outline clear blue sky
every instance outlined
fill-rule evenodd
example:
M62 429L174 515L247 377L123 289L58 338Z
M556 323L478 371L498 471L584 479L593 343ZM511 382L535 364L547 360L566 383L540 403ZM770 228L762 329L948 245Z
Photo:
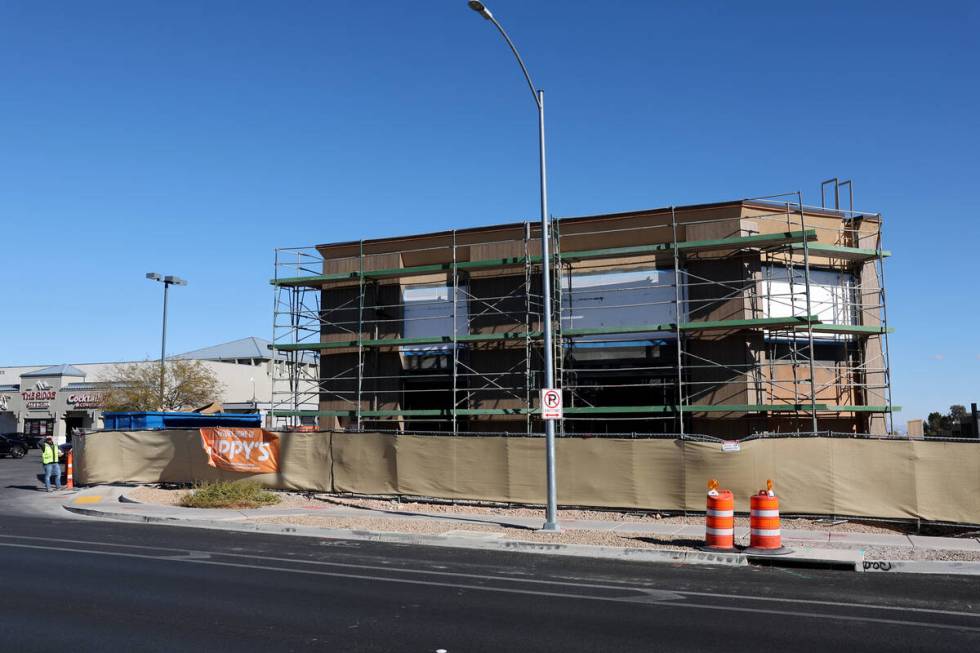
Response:
M172 292L169 351L187 350L247 335L270 336L273 248L534 218L537 208L535 113L519 71L498 35L461 0L344 2L4 1L0 13L0 365L139 359L158 355L161 287L142 278L146 271L179 274L191 283ZM895 401L904 406L901 422L936 408L980 399L977 262L980 167L980 4L973 2L529 2L498 0L489 4L518 44L538 84L547 91L552 212L573 215L732 199L801 189L816 204L820 180L833 176L854 178L858 208L881 211L886 217L887 275Z

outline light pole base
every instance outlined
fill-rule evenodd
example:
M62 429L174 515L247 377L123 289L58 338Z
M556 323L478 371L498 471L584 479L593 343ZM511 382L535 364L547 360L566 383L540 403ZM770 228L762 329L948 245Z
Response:
M557 522L545 522L538 532L543 532L560 533L561 529Z

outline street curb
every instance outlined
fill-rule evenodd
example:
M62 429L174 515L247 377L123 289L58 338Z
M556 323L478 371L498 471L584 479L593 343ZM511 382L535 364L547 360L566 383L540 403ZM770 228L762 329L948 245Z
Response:
M806 550L785 558L748 555L744 553L722 553L697 550L686 551L656 550L574 544L558 544L512 540L485 539L476 534L466 537L414 534L380 531L337 529L237 521L219 521L112 511L101 506L84 507L70 504L62 504L67 511L83 516L107 518L114 520L204 529L300 536L339 541L343 540L495 551L506 551L657 563L713 565L736 567L754 565L786 567L804 567L857 572L967 575L980 577L980 561L876 560L865 560L862 556L853 562L806 556ZM115 500L133 507L145 504L122 493ZM818 549L813 552L831 552Z
M377 531L321 528L272 524L220 522L117 512L97 508L83 507L68 504L63 507L68 511L77 514L133 522L218 530L313 537L322 539L364 541L397 544L434 546L477 550L505 551L658 563L717 565L732 567L749 566L747 556L740 554L725 554L696 551L671 551L571 544L558 544L508 540L501 541Z
M863 571L878 573L887 572L925 574L944 574L980 576L980 561L936 561L914 560L895 560L891 561L879 560L864 560L863 565Z

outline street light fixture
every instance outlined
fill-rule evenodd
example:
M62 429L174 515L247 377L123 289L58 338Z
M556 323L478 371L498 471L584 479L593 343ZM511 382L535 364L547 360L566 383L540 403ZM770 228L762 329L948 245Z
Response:
M483 16L487 20L493 20L493 16L483 3L478 0L469 0L468 4L470 8Z
M535 88L528 71L517 49L501 25L483 3L477 0L468 0L469 7L494 25L505 40L515 57L523 73L531 92L538 112L539 143L540 203L543 301L544 363L545 388L554 388L554 370L552 340L552 312L548 217L544 119L544 91ZM554 420L545 420L547 480L547 505L546 520L541 530L546 531L560 531L557 521L557 497L555 463L555 427Z
M155 272L151 272L144 275L147 279L163 283L164 287L163 320L160 365L160 379L159 406L161 411L163 410L164 392L166 339L167 321L168 291L171 285L187 286L187 281L179 277L172 275L163 276Z

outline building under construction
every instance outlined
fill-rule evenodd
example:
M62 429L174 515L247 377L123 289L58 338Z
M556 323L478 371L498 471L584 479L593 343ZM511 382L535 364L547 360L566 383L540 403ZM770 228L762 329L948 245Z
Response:
M805 206L797 195L552 220L551 227L555 379L564 393L565 413L559 434L702 434L731 439L764 432L826 432L889 433L892 414L883 269L882 222L880 214ZM315 422L322 429L422 432L531 434L543 431L536 404L543 377L542 285L539 223L529 222L276 251L274 347L298 359L319 358L318 366L287 365L273 388L273 413L281 426Z

